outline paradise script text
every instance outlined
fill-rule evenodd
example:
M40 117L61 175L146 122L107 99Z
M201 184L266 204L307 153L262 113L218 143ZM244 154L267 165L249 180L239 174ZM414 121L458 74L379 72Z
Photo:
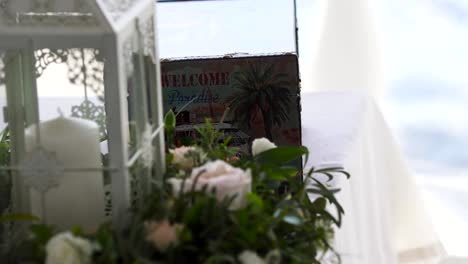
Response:
M172 91L168 93L168 99L169 106L183 105L193 100L194 105L195 104L214 103L218 103L220 102L220 98L219 94L215 93L211 93L208 88L204 89L199 93L190 95L184 94L177 90Z

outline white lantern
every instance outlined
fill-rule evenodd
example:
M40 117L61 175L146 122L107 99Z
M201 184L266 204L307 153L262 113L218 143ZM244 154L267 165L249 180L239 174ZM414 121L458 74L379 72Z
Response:
M152 182L161 180L164 172L164 140L162 130L162 96L159 77L159 61L156 47L155 30L155 0L1 0L0 5L0 87L6 90L5 122L8 126L11 152L10 164L1 164L0 170L11 176L13 184L12 212L37 214L46 222L64 228L79 224L89 227L93 224L97 226L104 216L104 194L106 187L111 194L112 218L115 225L121 224L133 201L148 193ZM56 105L44 98L43 87L50 96L55 96ZM66 103L70 98L56 97L55 92L74 95L70 103ZM70 87L62 87L64 79ZM50 117L51 107L56 115ZM109 176L110 180L104 181L104 176ZM80 100L76 99L81 92Z

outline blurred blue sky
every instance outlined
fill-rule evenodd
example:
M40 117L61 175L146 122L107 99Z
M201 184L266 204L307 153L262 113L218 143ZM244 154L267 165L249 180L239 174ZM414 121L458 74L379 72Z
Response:
M389 87L385 100L385 112L390 123L397 133L414 170L422 174L450 171L457 175L468 167L468 0L377 0L372 2L374 16L376 20L384 53L385 64ZM160 45L161 57L205 56L239 52L252 53L250 54L294 51L293 0L238 0L230 1L162 4L158 6ZM320 22L323 0L297 0L300 34L300 65L304 91L309 90L309 71L313 58Z
M399 131L401 141L414 169L421 174L448 174L463 175L468 167L468 19L468 4L462 0L382 0L380 20L382 27L381 33L383 41L390 88L387 98L389 121Z

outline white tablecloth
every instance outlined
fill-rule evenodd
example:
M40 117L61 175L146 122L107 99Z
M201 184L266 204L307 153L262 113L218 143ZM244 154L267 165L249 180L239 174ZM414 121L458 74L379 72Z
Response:
M339 198L346 211L342 228L337 231L336 248L342 254L344 264L391 264L416 263L421 264L438 263L442 253L442 248L425 210L414 180L390 131L373 99L365 95L352 92L324 92L316 93L302 94L302 129L303 145L307 146L311 154L308 166L321 167L331 165L342 165L353 176L349 181L343 178L338 178L331 183L342 188Z

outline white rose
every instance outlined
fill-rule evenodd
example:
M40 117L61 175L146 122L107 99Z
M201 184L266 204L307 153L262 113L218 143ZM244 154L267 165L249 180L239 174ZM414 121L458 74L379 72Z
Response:
M281 256L279 250L273 250L268 253L264 259L257 255L259 254L249 250L246 250L239 254L238 258L241 263L242 264L277 264L281 263Z
M184 188L183 192L188 192L193 188L199 190L206 186L208 191L215 189L217 198L220 201L227 197L236 196L230 207L230 209L234 210L245 207L247 194L251 192L251 171L249 170L245 171L239 168L236 168L221 160L217 160L215 161L206 163L206 164L200 167L193 169L190 177L185 180ZM172 178L168 180L173 187L174 192L178 193L181 191L183 180L176 178ZM195 186L194 185L198 176L198 179Z
M255 156L263 152L277 147L274 143L270 141L266 138L257 138L259 139L255 139L252 144L252 155Z
M71 232L64 232L66 233L61 233L55 236L49 240L46 246L47 257L46 258L46 264L87 264L91 263L91 257L93 250L93 246L88 240L74 236Z
M266 264L266 262L254 252L252 251L246 250L239 254L238 258L241 264Z
M185 169L192 169L195 164L194 157L189 155L189 153L196 153L200 154L200 150L195 147L191 147L184 146L174 149L170 149L169 151L173 156L174 157L172 163L179 166L180 168Z

